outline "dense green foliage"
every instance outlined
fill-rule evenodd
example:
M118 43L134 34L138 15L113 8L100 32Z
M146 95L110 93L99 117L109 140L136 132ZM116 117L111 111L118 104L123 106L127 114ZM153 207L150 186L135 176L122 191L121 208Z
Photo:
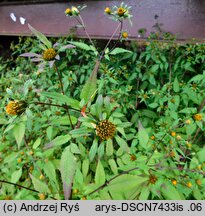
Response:
M77 47L60 52L60 60L55 63L61 75L65 94L62 96L58 76L55 69L46 67L41 72L34 62L18 56L25 52L39 52L38 41L32 38L20 38L19 43L11 46L12 54L9 59L0 58L0 96L1 100L0 113L0 180L7 181L1 184L0 199L62 199L66 198L75 199L205 199L205 150L204 146L205 134L204 114L205 94L205 44L178 44L174 41L165 40L160 42L151 38L144 43L126 42L123 48L116 48L102 61L96 79L90 76L95 65L95 50L85 42L72 43ZM5 108L10 100L23 100L29 104L25 112L18 116L10 117L6 112ZM113 138L103 140L96 132L96 128L106 118L115 125L116 130ZM65 45L73 39L67 38L61 38L57 40L61 45ZM86 93L91 88L95 89L95 84L98 90L91 94ZM85 87L86 80L91 80L89 84ZM70 120L69 120L67 107L69 107ZM14 184L27 187L26 189ZM31 191L27 188L36 190Z

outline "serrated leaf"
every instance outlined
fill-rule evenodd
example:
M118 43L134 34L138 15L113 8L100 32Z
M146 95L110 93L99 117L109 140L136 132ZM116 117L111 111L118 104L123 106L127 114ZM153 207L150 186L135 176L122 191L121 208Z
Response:
M62 135L57 137L53 140L47 144L45 146L46 149L49 148L60 146L68 142L71 138L72 137L68 134L66 135Z
M84 177L85 179L87 175L89 170L89 163L90 163L88 159L84 159L86 160L83 160L82 167L82 173Z
M177 78L176 76L173 84L173 88L174 92L179 92L180 88L179 90L179 83Z
M94 140L89 152L89 159L91 163L96 155L98 148L98 143L96 139Z
M201 163L205 162L205 147L197 153L200 163Z
M36 141L35 141L33 145L33 149L37 149L38 147L41 143L41 138L39 136Z
M147 200L149 196L150 192L150 191L149 187L144 187L146 186L142 187L141 193L139 197L139 200Z
M51 98L57 101L57 102L61 102L60 103L68 105L74 108L79 109L79 101L75 99L70 98L65 95L59 94L61 93L51 92L41 92L40 94L46 97Z
M106 155L108 156L112 156L114 151L113 144L113 143L112 139L108 139L106 143Z
M33 174L29 174L32 180L33 185L35 190L39 191L39 193L43 193L50 194L50 191L47 185L48 184L46 184L32 175Z
M22 174L22 168L20 168L20 169L13 172L11 178L11 182L13 183L17 183L19 180Z
M130 174L126 174L122 175L117 178L116 178L107 186L109 190L114 191L123 192L127 192L125 191L130 190L137 189L135 188L142 186L140 185L148 180L148 179L144 177L135 176Z
M163 195L166 198L164 199L171 200L180 200L184 199L184 196L172 185L168 182L165 183L167 184L165 184L161 187L161 191Z
M100 63L101 62L97 61L93 70L90 76L83 87L83 88L80 95L81 101L83 98L86 103L95 95L95 94L97 90L97 74L99 67Z
M92 50L92 47L91 47L86 44L82 42L77 42L71 41L68 43L75 45L75 46L85 50L88 51Z
M117 175L118 174L118 170L117 165L114 159L109 159L108 164L109 164L112 171L114 175Z
M19 150L20 148L20 146L24 136L25 132L25 124L22 122L21 122L17 124L13 127L13 134L16 140L18 147Z
M28 25L29 28L37 38L45 45L46 45L47 48L51 48L52 46L51 42L47 39L45 35L38 31L33 27L29 24Z
M103 185L105 182L105 174L104 167L102 165L100 160L98 160L97 168L96 169L95 180L95 184L99 186Z
M129 50L124 49L122 48L118 47L116 48L110 52L110 55L115 55L125 53L133 53Z
M67 201L70 198L72 186L73 179L76 171L77 166L77 162L75 157L74 156L70 151L70 149L68 146L63 152L61 157L60 166L60 171L63 184L64 197Z
M46 163L45 164L43 169L46 175L49 179L57 184L56 175L55 167L51 161L49 161Z
M147 133L146 129L143 128L139 130L138 133L139 143L143 148L147 149L147 146L149 139L148 133Z
M119 136L115 136L115 139L118 144L123 150L123 151L128 152L129 150L129 148L126 141L120 137Z
M69 132L72 137L75 138L89 135L89 131L91 131L89 129L85 127L83 127L76 129L72 130Z

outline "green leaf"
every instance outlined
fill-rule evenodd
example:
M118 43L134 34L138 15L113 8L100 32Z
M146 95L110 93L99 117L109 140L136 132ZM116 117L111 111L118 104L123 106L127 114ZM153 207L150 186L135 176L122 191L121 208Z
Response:
M95 181L96 185L100 186L104 184L105 182L105 172L103 167L100 161L101 160L99 160L97 165L95 177Z
M90 163L88 159L84 159L86 160L83 160L82 167L82 173L84 178L86 178L87 175L89 170L89 163Z
M147 178L143 177L141 177L129 174L126 174L122 175L110 182L111 183L107 186L109 190L112 190L120 192L126 192L127 190L131 190L136 189L136 188L141 186L141 184L148 180Z
M41 138L39 136L34 143L33 145L33 149L37 149L41 143Z
M68 142L71 138L72 137L68 134L66 135L62 135L57 137L53 140L47 144L46 143L45 148L50 148L60 146Z
M99 68L100 62L98 61L97 60L94 68L90 76L83 87L83 88L80 95L81 101L83 98L86 104L92 97L94 97L95 94L97 90L97 73Z
M68 200L70 198L72 186L73 178L74 177L77 166L76 158L74 156L70 151L70 149L68 146L63 152L61 157L60 166L60 171L63 184L64 196L65 199Z
M148 133L147 133L146 129L143 128L139 130L138 133L139 143L143 148L147 149L148 146L147 146L149 139Z
M47 39L45 35L38 31L33 27L29 24L28 25L29 28L37 38L45 45L46 45L47 48L51 48L52 46L51 42Z
M39 193L43 193L50 194L50 191L46 183L43 182L32 175L30 173L30 176L32 180L33 185L35 190L39 191Z
M75 154L81 154L81 153L77 145L78 144L72 143L71 142L70 148L72 153Z
M198 157L198 158L200 162L201 163L205 162L205 147L197 153Z
M13 183L17 183L19 180L22 174L22 168L21 168L18 170L13 172L11 178L11 182Z
M173 88L174 92L179 92L180 91L179 84L177 77L176 76L173 84Z
M148 105L149 107L154 109L155 108L159 106L158 103L152 103Z
M74 45L79 48L83 49L87 51L93 50L93 48L82 42L78 42L70 41L69 43Z
M154 72L158 71L159 67L159 66L160 65L156 64L151 67L151 71Z
M108 163L109 163L111 169L114 175L117 175L118 174L118 170L117 165L114 159L109 159Z
M40 94L43 96L54 99L56 101L62 103L60 104L65 104L71 106L73 108L79 109L80 108L79 105L79 101L68 97L65 95L59 94L61 93L51 92L41 92Z
M56 180L57 178L54 164L50 161L49 161L46 163L45 164L43 169L46 175L50 180L51 181L52 181L57 184L57 180Z
M20 148L20 146L24 136L25 132L25 123L21 122L17 124L13 127L13 134L16 140L18 147L19 150Z
M89 152L89 158L90 162L92 162L96 155L98 148L98 143L96 139L95 138Z
M108 156L112 156L114 151L113 144L113 143L112 139L108 139L106 143L106 155Z
M180 193L176 188L167 181L166 180L166 184L162 184L164 185L160 187L161 189L161 191L163 195L166 198L164 199L171 200L180 200L184 199L184 196L181 194Z
M129 148L126 141L120 137L119 136L115 136L116 141L118 144L123 150L123 151L128 152L129 150Z
M68 116L62 116L64 117L59 117L58 119L58 117L55 119L51 120L51 124L54 125L70 125L70 121ZM77 123L77 118L73 116L70 116L71 118L72 123L75 124Z
M85 127L83 127L76 129L72 130L69 132L72 137L75 138L89 135L89 131L91 131L89 129Z
M144 187L146 186L142 187L141 193L139 197L139 200L147 200L149 196L150 192L150 191L149 187Z
M116 48L110 52L110 55L115 55L125 53L133 53L129 50L124 49L122 48L118 47Z

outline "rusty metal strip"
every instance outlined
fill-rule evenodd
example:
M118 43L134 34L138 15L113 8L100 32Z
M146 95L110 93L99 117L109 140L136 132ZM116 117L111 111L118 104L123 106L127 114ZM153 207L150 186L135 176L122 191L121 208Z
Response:
M77 24L73 18L69 18L64 15L64 10L71 5L85 4L88 6L82 12L88 31L93 38L101 38L105 39L109 38L117 24L117 23L107 17L104 13L104 9L106 6L119 5L119 1L116 0L112 1L104 1L75 1L67 3L52 3L20 5L14 5L0 6L0 35L30 35L30 32L26 24L30 23L33 26L42 32L49 36L68 36L70 29L75 30L79 37L85 37L85 32L81 29L75 28ZM138 30L141 28L147 28L147 35L154 30L153 27L155 25L156 21L155 17L158 16L158 22L162 24L162 30L178 35L178 39L182 40L186 40L194 37L203 40L205 37L205 1L203 0L192 1L182 0L126 0L125 3L132 6L133 19L132 20L133 24L131 27L128 21L126 23L124 29L128 31L131 39L139 39L138 34ZM21 25L19 21L19 17L23 17L27 20L25 25ZM17 19L15 23L10 17L10 13L14 13Z

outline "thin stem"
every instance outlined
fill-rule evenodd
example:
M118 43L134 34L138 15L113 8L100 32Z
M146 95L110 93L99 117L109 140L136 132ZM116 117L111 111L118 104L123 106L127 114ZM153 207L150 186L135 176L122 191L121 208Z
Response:
M60 83L62 94L65 95L64 88L63 90L63 85L62 78L58 69L55 63L54 62L54 67L58 75ZM74 128L74 126L71 119L69 108L67 105L65 108L67 112L70 124L72 128L73 130Z
M116 47L121 37L123 26L123 21L120 21L121 25L120 26L119 34L116 42L114 46L110 49L109 53Z
M0 183L4 183L16 186L17 187L25 189L36 193L40 193L40 192L34 189L29 188L15 183L9 182L5 180L0 180ZM57 199L53 197L52 197L51 198L55 200Z
M97 50L88 32L87 31L85 24L83 20L83 19L79 13L79 16L78 16L80 20L79 21L77 17L75 17L77 21L78 21L80 25L82 25L84 32L85 30L86 35L88 38L93 47L95 47L96 51Z
M76 109L69 106L65 104L65 105L54 104L50 103L38 102L33 102L33 104L40 105L44 105L53 106L65 109L70 108L68 109L73 110L77 112L81 112L81 110Z
M121 20L120 22L115 30L111 36L103 51L100 57L100 62L104 56L106 50L110 43L114 37L116 33L122 24Z
M110 182L122 175L126 174L132 171L139 169L140 168L136 167L129 170L125 171L124 171L115 176L109 180L107 181L102 185L93 191L88 194L89 195L90 195L102 189L109 184L110 184Z
M63 87L62 78L60 73L55 63L54 64L54 68L58 75L60 83L61 90L63 95L65 95L65 93Z

